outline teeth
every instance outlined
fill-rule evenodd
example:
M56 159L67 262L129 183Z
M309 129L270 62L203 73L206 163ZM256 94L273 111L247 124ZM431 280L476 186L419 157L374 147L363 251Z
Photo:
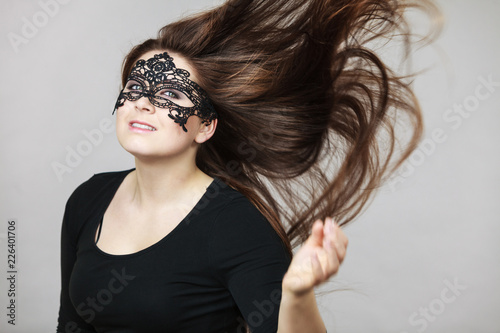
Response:
M156 131L156 129L152 127L145 125L136 123L132 123L132 125L130 126L134 127L148 130L152 131Z

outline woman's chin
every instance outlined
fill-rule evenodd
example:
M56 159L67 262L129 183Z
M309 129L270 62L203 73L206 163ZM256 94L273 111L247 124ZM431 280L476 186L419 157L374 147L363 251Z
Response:
M179 152L173 149L172 151L167 151L163 150L163 151L154 150L149 147L140 146L136 145L126 145L122 144L122 146L126 151L137 159L146 162L157 162L166 161L179 156Z

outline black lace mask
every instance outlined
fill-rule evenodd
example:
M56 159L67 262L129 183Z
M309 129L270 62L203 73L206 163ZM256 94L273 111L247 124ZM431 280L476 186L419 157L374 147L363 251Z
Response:
M117 100L113 114L119 107L124 106L125 100L134 101L146 96L152 104L157 107L170 110L168 116L181 126L186 133L185 125L189 117L193 115L198 116L207 126L213 120L217 118L217 114L207 95L201 87L187 78L191 75L187 70L176 68L172 58L166 52L152 56L149 60L138 60L131 72L124 87L121 92Z

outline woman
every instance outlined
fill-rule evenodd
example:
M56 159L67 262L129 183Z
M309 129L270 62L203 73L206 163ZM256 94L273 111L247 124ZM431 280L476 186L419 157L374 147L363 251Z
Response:
M358 214L382 179L412 152L421 133L421 114L411 90L362 42L389 35L405 25L401 15L408 3L401 1L342 1L232 0L214 9L165 26L157 37L134 47L124 61L122 76L123 87L116 104L116 129L120 144L135 157L135 169L97 174L81 185L69 198L64 215L61 244L62 288L57 332L245 332L326 332L316 304L313 288L335 275L346 253L347 238L330 216L347 223ZM396 145L394 110L411 120L413 132L400 157L392 159ZM292 245L303 244L292 257ZM324 165L331 157L338 167Z

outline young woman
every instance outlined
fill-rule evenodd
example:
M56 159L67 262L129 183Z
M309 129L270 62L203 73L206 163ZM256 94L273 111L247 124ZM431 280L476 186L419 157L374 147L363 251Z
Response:
M419 106L407 84L387 68L364 44L376 37L387 37L406 25L401 13L410 5L406 1L242 0L230 1L214 9L165 26L157 37L134 47L125 59L122 74L123 87L116 104L116 131L121 146L135 157L135 169L97 174L77 188L67 202L62 228L61 248L62 290L57 332L326 332L316 304L313 288L335 275L345 255L348 239L331 217L345 225L358 214L382 179L412 152L422 131ZM404 117L411 122L409 141L397 159L392 155L396 147L395 121ZM300 249L292 256L292 247L301 244Z

